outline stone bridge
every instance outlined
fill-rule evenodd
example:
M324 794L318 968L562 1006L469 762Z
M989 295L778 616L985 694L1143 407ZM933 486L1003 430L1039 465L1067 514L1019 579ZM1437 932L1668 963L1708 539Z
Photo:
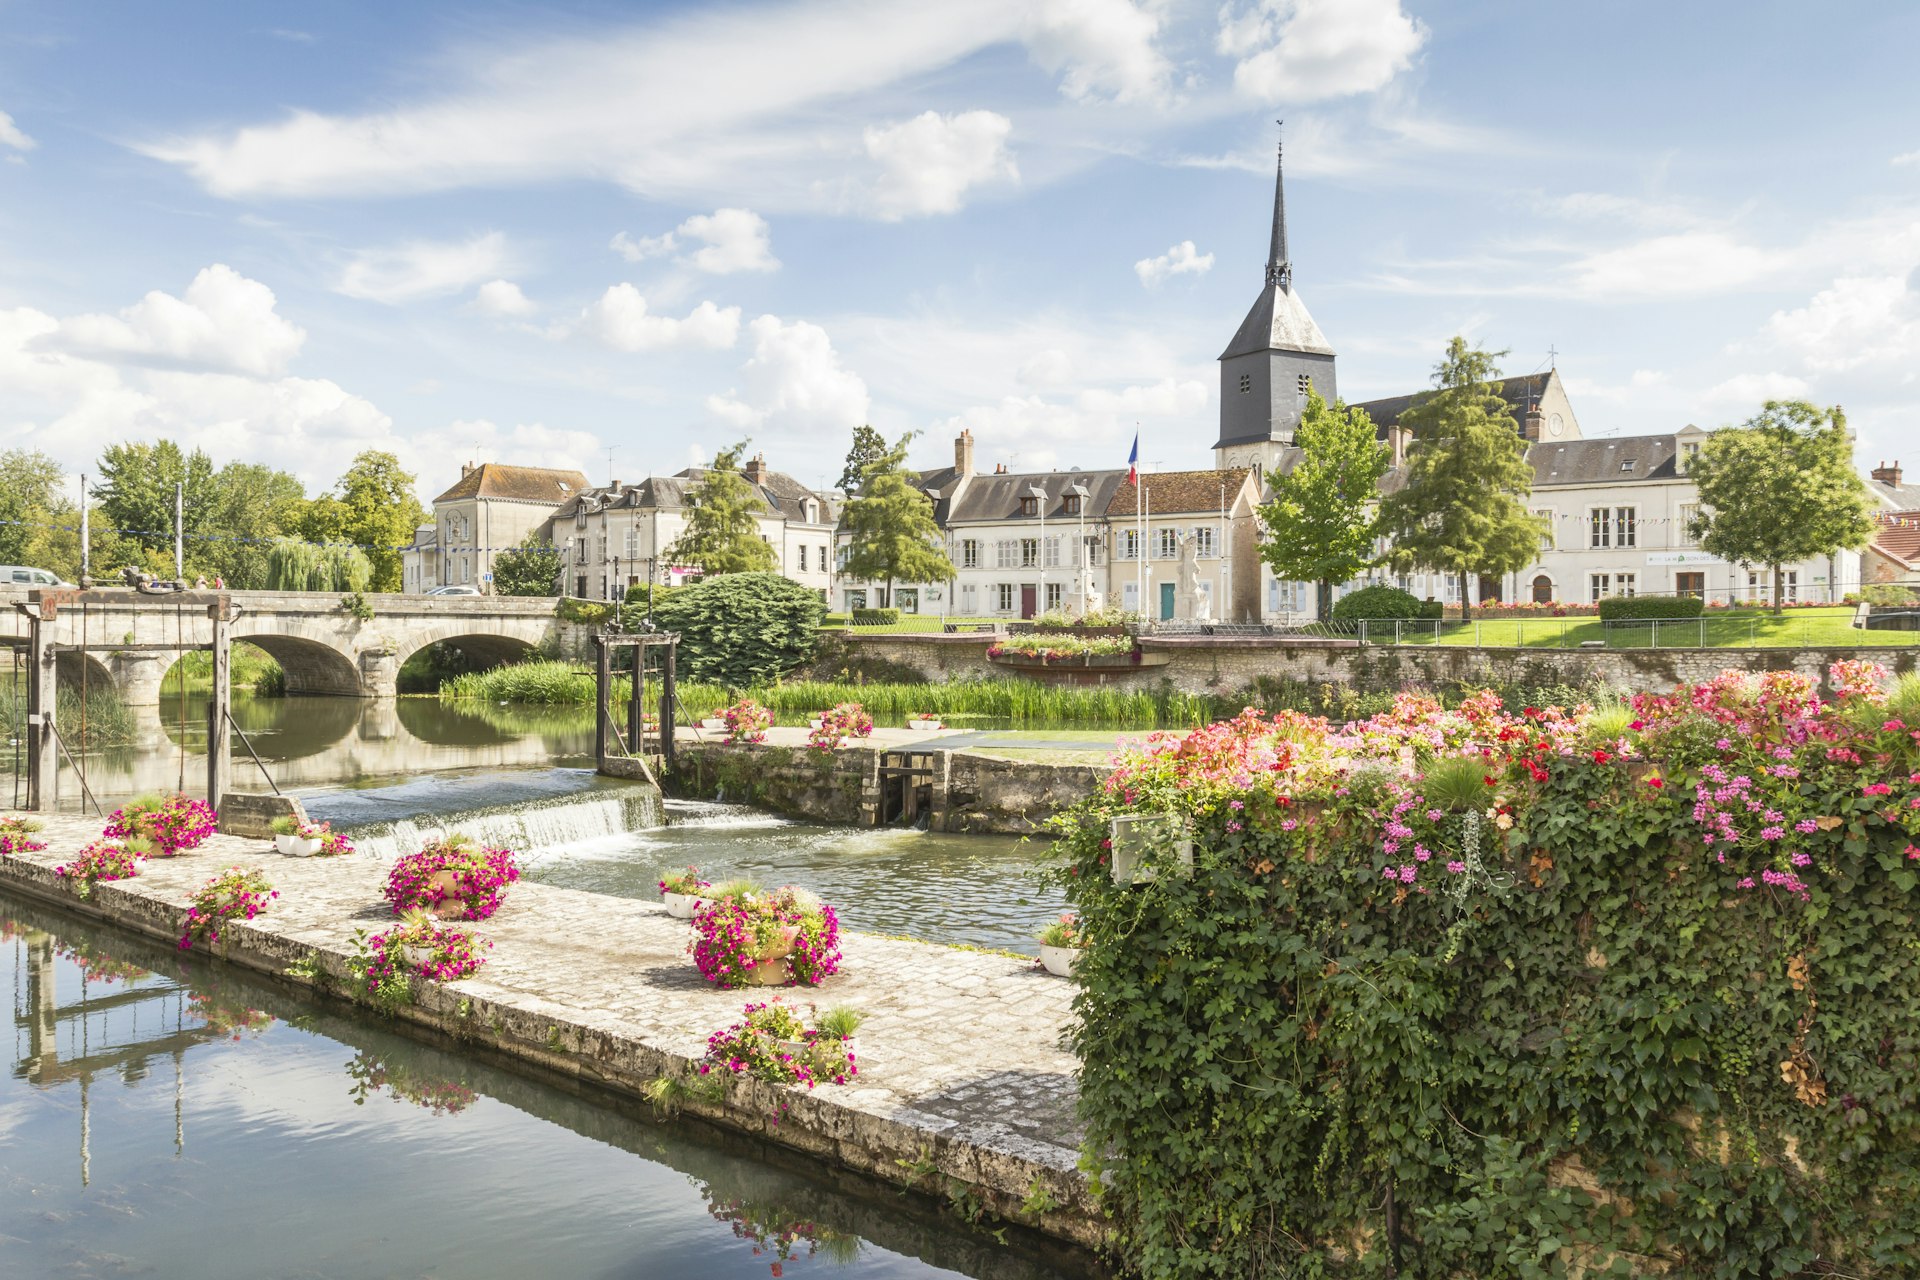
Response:
M148 706L159 702L162 679L180 655L166 646L208 646L213 636L208 608L224 597L238 613L228 630L232 639L256 645L280 662L289 695L328 695L373 698L393 698L400 668L415 652L440 642L453 642L481 668L517 660L539 649L572 654L584 650L592 628L559 620L551 598L458 597L370 594L363 597L373 616L359 619L335 593L236 592L149 596L126 589L94 589L59 607L53 640L61 647L59 683L71 687L84 680L110 684L130 706ZM39 593L0 589L0 637L24 640L29 620L13 606Z

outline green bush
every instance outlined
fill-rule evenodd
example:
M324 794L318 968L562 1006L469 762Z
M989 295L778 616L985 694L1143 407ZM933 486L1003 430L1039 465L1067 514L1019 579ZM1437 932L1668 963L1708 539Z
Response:
M900 621L901 611L896 608L865 608L851 610L851 619L853 624L862 626L885 625L894 625Z
M1897 607L1908 606L1914 603L1915 597L1913 590L1909 587L1893 583L1875 583L1864 586L1859 593L1859 598L1869 605L1880 607Z
M1445 607L1443 602L1436 600L1420 601L1418 617L1421 620L1439 620L1444 617Z
M614 606L610 603L585 600L571 597L561 597L556 607L556 615L563 621L599 626L614 615Z
M708 681L739 689L776 681L808 661L815 653L825 605L815 591L775 573L738 573L710 577L695 586L680 588L655 605L654 618L661 630L677 632L682 637L677 660L679 673L689 681Z
M1406 590L1384 585L1373 585L1350 593L1337 600L1332 609L1332 618L1340 621L1416 619L1422 615L1422 602Z
M629 606L637 606L644 612L650 599L656 609L662 601L679 588L662 585L649 586L645 584L636 584L627 589L623 602Z
M1697 619L1703 615L1704 603L1699 597L1683 596L1648 596L1612 597L1601 600L1599 604L1599 616L1602 621L1674 620Z
M843 628L852 624L852 616L848 613L827 613L822 620L822 626L830 628Z

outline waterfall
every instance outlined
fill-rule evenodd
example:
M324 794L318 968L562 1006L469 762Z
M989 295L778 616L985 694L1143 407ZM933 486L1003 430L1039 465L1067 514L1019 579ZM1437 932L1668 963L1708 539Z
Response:
M391 860L458 831L487 846L508 848L523 854L664 825L665 818L659 793L646 786L534 800L507 806L486 807L344 827L360 854Z

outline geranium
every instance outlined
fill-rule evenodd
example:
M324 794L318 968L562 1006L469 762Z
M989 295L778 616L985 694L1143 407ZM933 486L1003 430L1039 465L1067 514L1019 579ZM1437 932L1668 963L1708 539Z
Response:
M148 846L134 837L123 840L100 840L87 845L69 861L55 868L56 875L69 881L76 896L83 899L90 897L95 883L135 877Z
M182 795L141 797L116 810L109 818L102 835L110 839L145 838L153 843L153 856L169 857L197 846L216 831L217 816L205 801Z
M809 745L816 750L830 752L838 748L846 737L870 737L873 727L872 718L858 702L839 703L821 714L818 725L810 732Z
M506 887L521 878L514 854L510 850L482 847L466 836L456 834L428 845L420 851L397 859L390 871L383 894L397 915L411 908L423 908L444 916L478 921L490 917L500 906Z
M795 1007L776 997L768 1002L745 1005L742 1020L709 1037L706 1055L696 1069L703 1075L717 1071L747 1075L777 1083L803 1083L810 1089L822 1082L845 1084L857 1071L846 1033L861 1020L852 1010L831 1010L819 1028L809 1028Z
M696 867L689 866L682 869L665 871L658 882L658 887L663 894L670 893L693 896L697 896L700 890L711 887L711 882L701 877Z
M742 893L706 903L694 911L692 951L702 977L726 988L762 981L767 966L781 966L780 974L804 985L816 985L838 970L839 959L837 914L808 892L789 886L768 894Z
M773 724L772 712L754 699L742 698L722 712L721 716L726 728L725 743L757 744L763 742L767 731Z
M305 840L317 840L321 842L320 852L322 856L351 855L356 851L347 836L332 829L329 822L314 822L310 821L297 824L292 833Z
M187 950L197 941L211 944L218 941L220 930L231 920L253 920L278 894L259 870L230 867L210 879L194 894L186 915L180 949Z
M42 824L36 819L21 817L0 817L0 857L21 853L42 851L47 847L44 842L35 840L31 837L42 829Z
M1045 926L1037 936L1041 945L1052 947L1079 947L1085 943L1079 931L1076 912L1062 912L1056 920Z

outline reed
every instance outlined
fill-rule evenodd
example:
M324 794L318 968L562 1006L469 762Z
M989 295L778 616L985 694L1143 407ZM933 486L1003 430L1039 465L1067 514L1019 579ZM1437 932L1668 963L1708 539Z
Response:
M595 684L593 674L565 661L537 660L496 667L485 671L460 674L448 678L440 685L439 697L452 700L475 699L551 705L574 704L590 705L594 702ZM625 678L616 681L615 697L622 702L627 697Z
M56 722L70 749L85 750L127 745L137 740L137 727L134 714L111 689L96 685L87 691L83 718L80 690L62 684L56 691ZM0 726L4 726L9 739L25 740L26 695L23 690L0 685Z
M749 691L750 695L773 710L779 723L801 724L806 716L843 702L857 702L880 721L899 722L924 711L959 726L971 720L1026 724L1079 724L1133 727L1183 727L1199 725L1240 709L1232 700L1165 690L1140 691L1101 686L1051 686L1023 680L995 680L941 684L868 683L797 681ZM688 721L715 714L734 700L734 695L717 685L692 684L678 686L680 717Z

